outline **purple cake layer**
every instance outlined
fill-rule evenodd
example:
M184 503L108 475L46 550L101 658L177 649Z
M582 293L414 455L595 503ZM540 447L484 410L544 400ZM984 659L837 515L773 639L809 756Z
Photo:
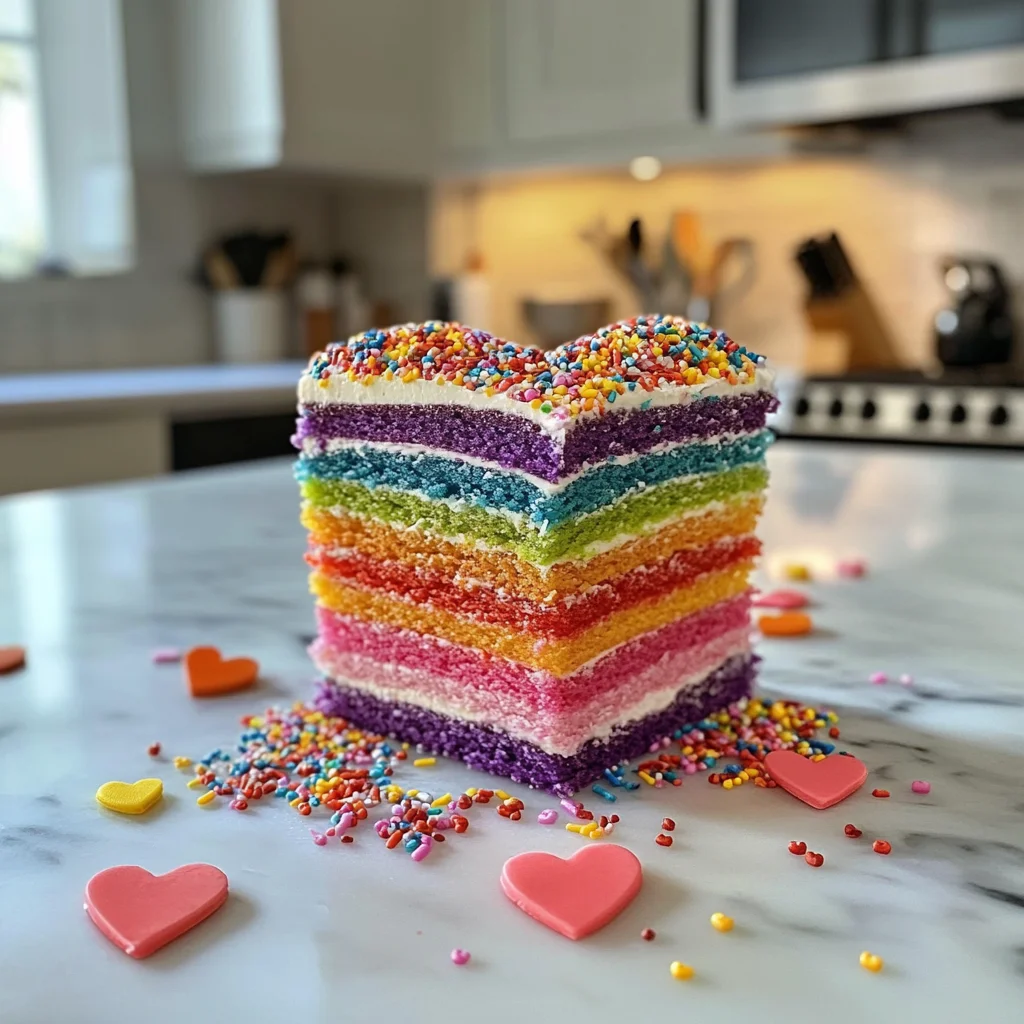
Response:
M661 444L702 439L724 432L735 433L762 430L767 414L777 408L777 400L770 394L760 392L749 395L704 399L680 406L664 406L577 420L565 433L563 447L529 419L492 410L480 411L448 406L307 406L302 409L294 441L298 447L305 438L334 438L424 445L490 461L509 469L518 469L552 482L582 469L586 464L615 456L645 452Z
M778 407L778 400L771 394L760 392L743 396L703 399L681 406L664 406L583 420L576 429L567 432L563 454L563 474L576 473L593 458L596 451L606 458L644 452L662 444L701 440L722 433L737 433L761 430L765 425L766 416Z
M327 679L319 683L315 706L327 715L343 717L363 728L415 744L442 755L460 759L475 769L489 772L559 795L570 795L595 781L607 766L645 754L656 741L752 692L757 656L744 655L728 660L696 687L687 687L667 709L620 727L607 739L591 741L570 757L547 753L534 745L487 726L455 719L411 704L385 701L365 692Z

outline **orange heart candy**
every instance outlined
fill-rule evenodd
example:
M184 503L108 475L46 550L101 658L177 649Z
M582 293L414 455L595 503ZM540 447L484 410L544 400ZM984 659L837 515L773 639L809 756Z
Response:
M758 618L758 627L764 636L792 636L805 635L811 632L813 625L810 616L801 612L790 611L775 615L763 615Z
M21 668L25 665L26 657L26 652L24 648L19 646L0 646L0 674L11 672Z
M214 696L234 692L251 686L258 676L259 666L254 659L244 657L224 659L217 647L203 646L188 650L183 662L186 681L191 695L195 697Z

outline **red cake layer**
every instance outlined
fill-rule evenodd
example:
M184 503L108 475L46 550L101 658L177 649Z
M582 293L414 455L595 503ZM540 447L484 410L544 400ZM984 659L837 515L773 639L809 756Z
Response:
M454 581L448 576L423 570L413 571L404 563L374 559L352 551L330 553L322 548L312 547L306 557L310 565L326 575L365 589L379 591L415 603L450 612L471 620L526 631L540 638L559 639L570 637L611 614L688 585L706 573L722 570L760 554L760 541L751 535L723 540L705 547L683 550L580 593L557 598L550 603L539 603L516 597L473 580Z

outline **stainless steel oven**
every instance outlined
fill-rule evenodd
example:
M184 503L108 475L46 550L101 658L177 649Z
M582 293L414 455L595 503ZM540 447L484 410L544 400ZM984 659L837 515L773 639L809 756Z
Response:
M705 88L711 120L723 125L809 124L1024 99L1024 0L705 0Z

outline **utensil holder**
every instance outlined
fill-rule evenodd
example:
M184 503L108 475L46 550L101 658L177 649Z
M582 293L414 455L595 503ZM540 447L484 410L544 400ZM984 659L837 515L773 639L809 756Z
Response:
M288 352L288 300L285 292L266 289L239 289L214 292L215 350L218 361L226 363L248 363L271 362L286 359Z

